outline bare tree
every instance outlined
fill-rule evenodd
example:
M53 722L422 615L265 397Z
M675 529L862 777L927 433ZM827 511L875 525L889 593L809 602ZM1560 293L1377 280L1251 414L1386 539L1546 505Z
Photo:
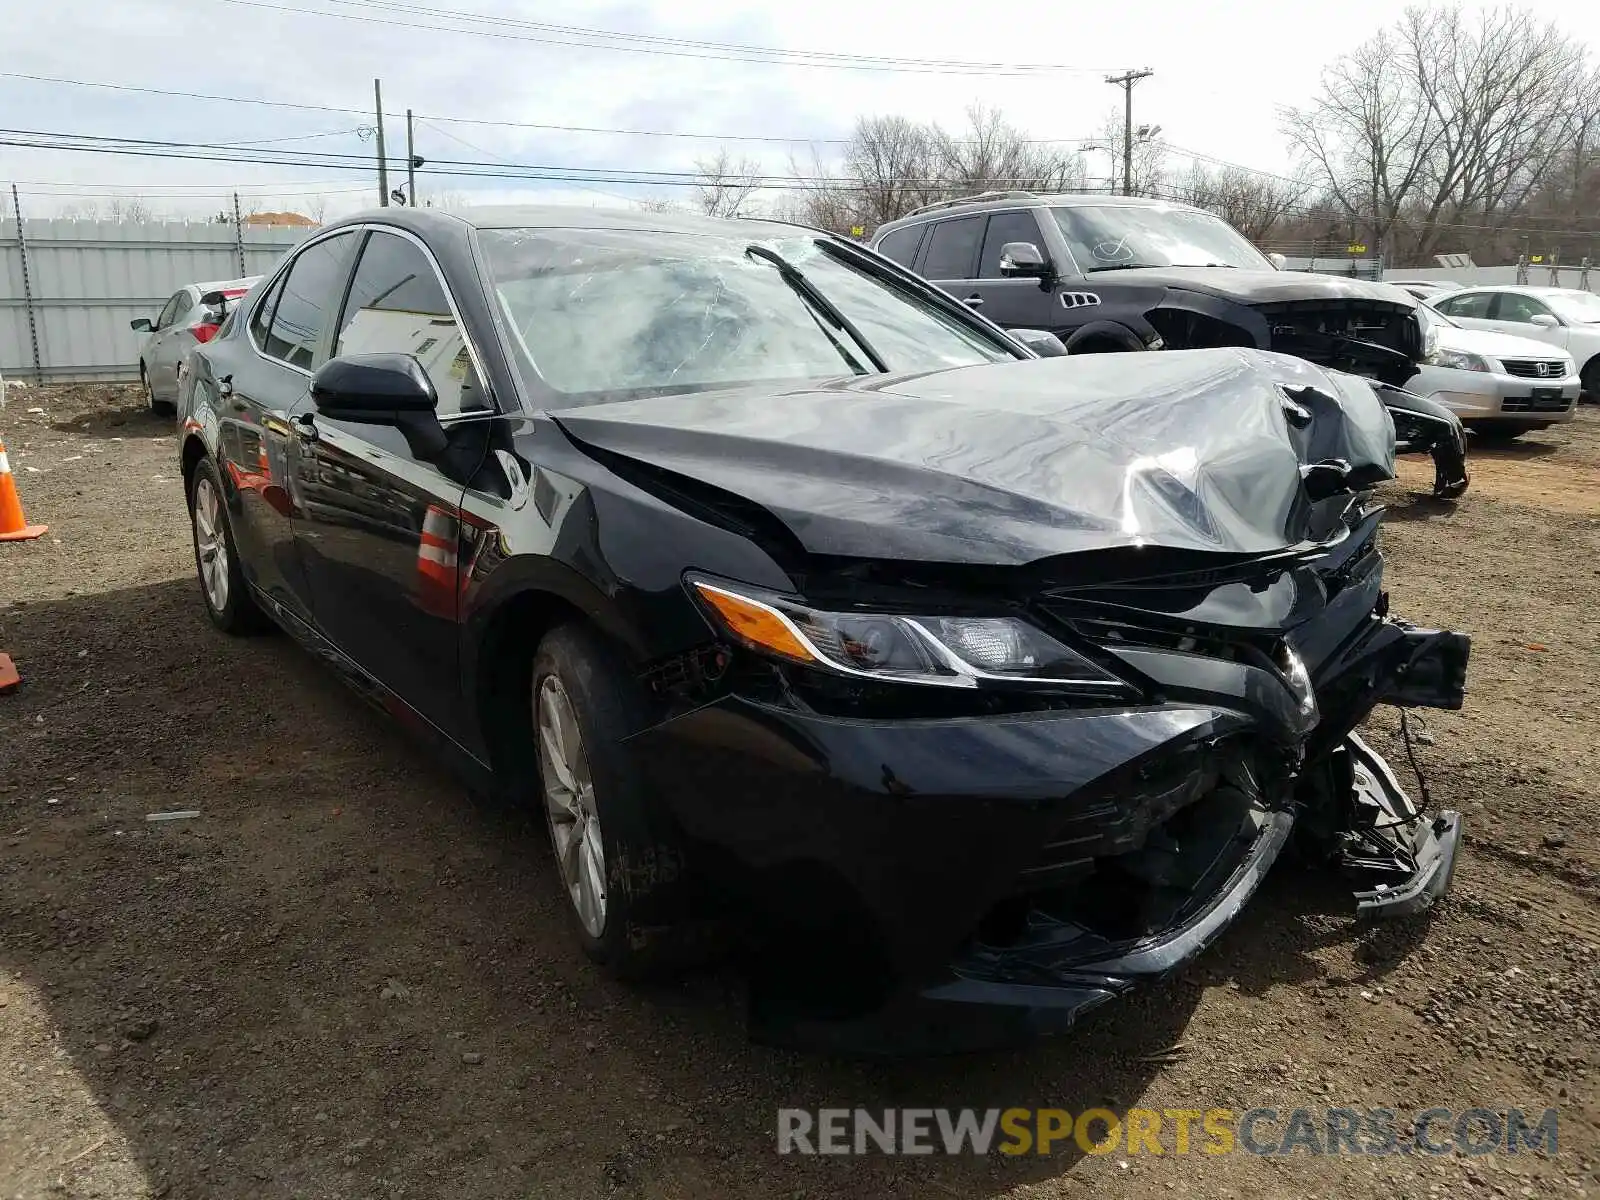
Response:
M934 125L932 131L940 180L945 189L956 194L1012 189L1047 192L1068 190L1083 186L1086 179L1085 167L1076 149L1064 154L1059 144L1030 141L997 111L977 103L967 110L968 128L955 136Z
M1131 190L1134 195L1159 196L1167 180L1167 150L1158 139L1157 131L1145 126L1137 126L1134 132L1132 163L1133 183ZM1103 121L1099 141L1083 146L1083 150L1108 152L1112 157L1111 176L1116 191L1122 191L1125 185L1122 177L1127 160L1124 149L1125 135L1125 121L1121 110L1108 111Z
M109 219L113 221L133 223L146 222L152 220L152 213L148 204L141 198L134 196L114 196L109 201L107 207Z
M1178 178L1172 189L1180 198L1220 216L1258 245L1270 239L1288 217L1295 215L1310 191L1309 182L1282 179L1232 166L1213 169L1196 162L1185 175Z
M695 206L707 215L730 218L745 215L754 197L762 188L765 177L760 163L746 156L735 161L724 147L711 159L697 159L695 165L699 177L692 192Z
M1284 131L1310 168L1315 184L1394 258L1428 258L1456 228L1493 236L1552 176L1572 165L1566 151L1589 128L1573 86L1589 78L1583 46L1554 25L1517 8L1487 9L1469 17L1459 7L1407 8L1393 30L1383 32L1328 67L1312 105L1283 113Z

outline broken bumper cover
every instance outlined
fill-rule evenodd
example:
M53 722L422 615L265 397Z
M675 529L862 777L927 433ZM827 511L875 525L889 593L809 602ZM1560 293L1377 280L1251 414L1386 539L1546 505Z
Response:
M753 914L760 914L789 973L753 981L751 1031L759 1040L853 1053L924 1053L1000 1046L1069 1027L1081 1014L1193 960L1234 922L1290 841L1309 844L1361 881L1357 910L1377 916L1423 911L1448 890L1460 837L1459 814L1421 814L1385 762L1351 730L1379 700L1449 709L1460 705L1469 643L1461 635L1374 619L1324 660L1335 674L1318 693L1331 706L1306 742L1314 757L1297 774L1258 770L1280 752L1262 748L1262 719L1219 700L945 719L870 721L776 707L731 694L637 735L653 788ZM809 984L862 984L858 1003L822 1013L797 999ZM1122 887L1137 918L1123 921L1101 887Z

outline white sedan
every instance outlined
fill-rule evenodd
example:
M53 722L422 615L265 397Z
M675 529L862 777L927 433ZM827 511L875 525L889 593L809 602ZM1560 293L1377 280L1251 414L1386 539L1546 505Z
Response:
M260 277L254 276L227 281L189 284L174 293L155 319L141 318L129 322L134 332L146 335L139 356L139 374L150 410L170 416L175 410L181 368L189 351L210 339L219 329L230 305L244 296Z
M1466 427L1481 437L1509 438L1573 419L1580 385L1573 358L1566 351L1537 340L1489 330L1465 327L1423 304L1416 310L1426 326L1427 355L1417 374L1405 384L1407 390L1429 397L1453 411Z
M1495 331L1535 339L1568 352L1577 364L1584 394L1591 400L1600 400L1600 297L1587 291L1549 287L1495 285L1470 287L1444 295L1427 298L1427 302L1462 327Z

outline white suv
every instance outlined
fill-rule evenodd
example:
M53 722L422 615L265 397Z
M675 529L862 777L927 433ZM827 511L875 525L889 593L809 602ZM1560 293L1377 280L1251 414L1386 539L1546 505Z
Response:
M1428 303L1463 327L1493 330L1536 339L1564 349L1578 365L1584 397L1592 401L1600 401L1600 296L1582 290L1529 286L1485 286L1468 288L1428 299Z

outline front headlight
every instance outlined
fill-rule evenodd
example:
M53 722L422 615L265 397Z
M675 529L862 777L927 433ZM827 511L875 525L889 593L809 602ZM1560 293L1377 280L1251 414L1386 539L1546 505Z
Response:
M1475 354L1440 348L1435 350L1429 359L1433 365L1453 369L1478 372L1490 372L1491 368L1485 358Z
M1129 685L1028 622L1012 617L967 617L821 611L758 589L690 576L688 585L716 626L747 647L794 663L877 681L968 688L984 686L1039 686L1109 695L1137 693Z

